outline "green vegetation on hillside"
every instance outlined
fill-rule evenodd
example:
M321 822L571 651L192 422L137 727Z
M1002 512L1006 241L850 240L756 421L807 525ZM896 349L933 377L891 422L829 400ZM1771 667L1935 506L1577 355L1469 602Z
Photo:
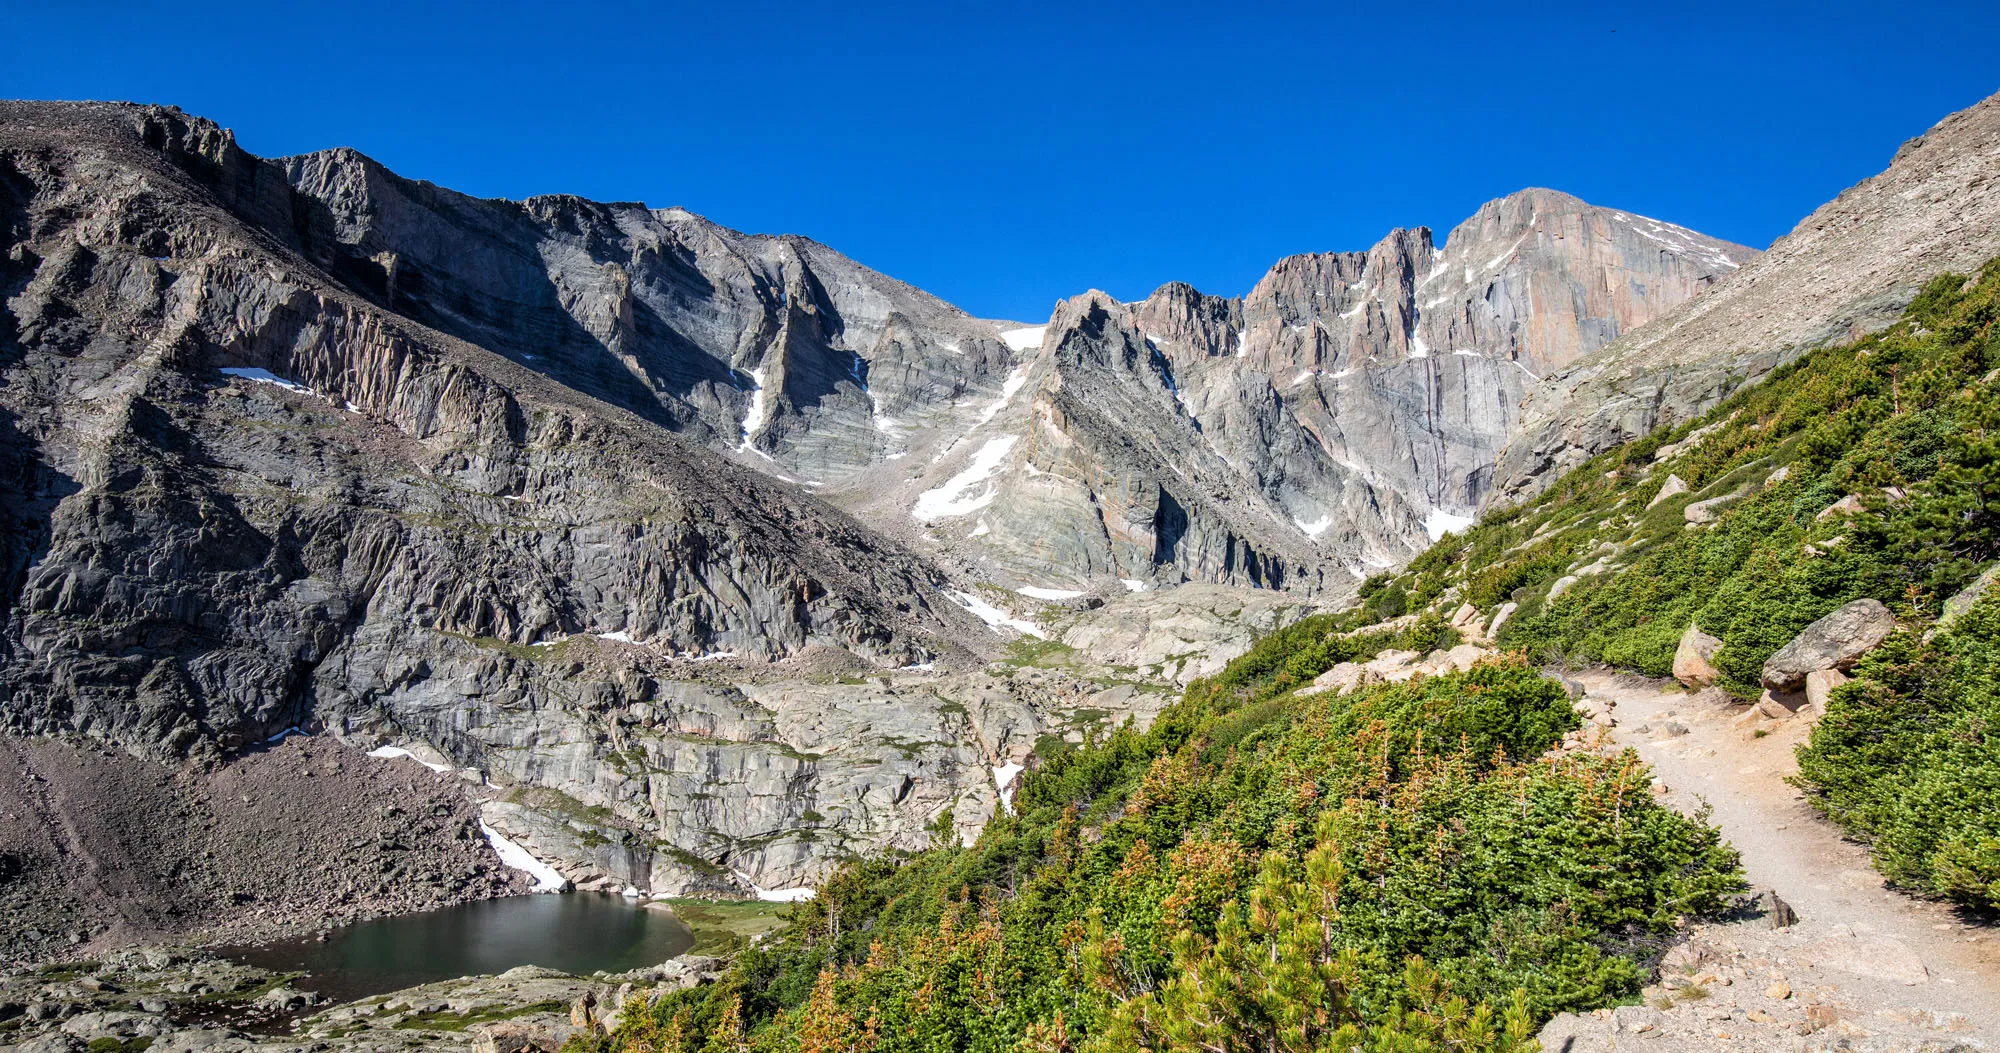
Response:
M729 1050L1525 1050L1548 1014L1616 1002L1635 993L1682 918L1714 911L1739 884L1734 856L1708 827L1655 804L1634 756L1544 755L1578 721L1562 688L1519 661L1496 661L1461 674L1303 698L1288 689L1337 660L1366 657L1387 644L1449 639L1437 621L1365 638L1334 636L1343 619L1321 619L1269 637L1212 681L1198 682L1145 733L1124 726L1083 747L1049 744L1017 795L1018 813L996 818L975 845L853 863L832 877L779 935L740 954L720 983L668 997L627 1021L603 1047L650 1051Z
M1757 696L1762 662L1810 623L1850 600L1869 596L1888 604L1908 628L1860 669L1861 682L1837 690L1801 759L1803 783L1830 817L1873 844L1884 873L1909 886L1991 909L2000 904L2000 727L1991 611L1976 611L1926 645L1919 638L1951 597L2000 554L2000 260L1973 281L1947 274L1928 284L1895 327L1847 347L1820 349L1729 399L1703 419L1605 453L1566 476L1538 501L1498 514L1426 551L1403 575L1370 584L1413 609L1466 601L1493 615L1507 601L1518 604L1499 641L1538 660L1610 664L1661 677L1670 674L1677 642L1691 623L1724 642L1714 659L1722 687L1747 699ZM1672 475L1687 483L1689 492L1655 502ZM1710 501L1710 521L1689 524L1688 505Z
M1530 662L1602 662L1664 676L1690 623L1724 641L1715 658L1725 690L1752 696L1763 660L1813 620L1860 596L1887 602L1906 625L1837 691L1802 758L1802 781L1830 816L1873 842L1884 870L1900 881L1985 907L2000 905L2000 788L2000 597L1924 640L1943 603L2000 553L2000 264L1972 284L1952 275L1930 284L1895 328L1849 347L1813 352L1692 423L1604 454L1569 474L1540 499L1437 543L1402 573L1368 580L1356 609L1278 630L1139 732L1128 726L1079 747L1046 741L1011 814L992 821L975 845L850 863L776 935L742 952L720 983L668 996L587 1047L653 1051L1114 1051L1523 1050L1547 1015L1630 998L1682 920L1716 911L1740 884L1734 854L1707 825L1656 805L1636 757L1548 752L1577 721L1563 692ZM1456 642L1442 615L1467 601L1490 616L1513 604L1499 638L1519 654L1457 674L1302 697L1297 689L1337 662ZM1660 497L1671 475L1688 491Z
M1865 662L1857 682L1840 690L1800 755L1801 778L1830 817L1871 843L1878 867L1890 878L1909 887L1987 909L2000 911L2000 596L1982 601L1927 643L1915 631L1896 634Z

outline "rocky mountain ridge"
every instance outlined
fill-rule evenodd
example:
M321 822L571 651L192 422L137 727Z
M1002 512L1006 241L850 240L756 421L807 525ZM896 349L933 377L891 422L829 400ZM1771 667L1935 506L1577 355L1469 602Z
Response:
M1045 627L996 607L1010 595L953 573L758 466L785 454L787 429L816 412L796 396L829 338L866 329L868 297L908 290L873 275L839 280L839 257L796 239L745 239L691 220L549 198L518 206L442 198L467 225L502 218L574 226L612 212L648 237L707 230L741 268L698 281L773 310L775 349L742 369L770 381L764 425L738 441L703 422L704 405L732 421L759 398L726 380L645 405L620 394L654 366L666 391L675 356L588 361L547 304L522 306L513 256L495 249L484 286L442 284L424 255L386 256L291 180L334 186L326 165L259 162L212 124L157 106L15 103L0 109L0 283L8 324L1 342L7 620L0 658L0 714L9 733L79 736L157 758L212 764L296 727L361 750L388 744L493 788L484 818L579 881L663 890L791 888L847 853L924 845L947 812L963 835L994 814L1036 739L1155 710L1166 692L1299 611L1294 599L1129 597L1099 615L1075 603ZM998 326L903 298L903 313L880 315L883 348L914 326L1005 365ZM991 674L981 668L1021 632L1075 636ZM372 202L427 194L348 159ZM912 365L911 399L979 391L932 384ZM644 287L609 325L646 323ZM1080 677L1071 651L1120 667ZM455 337L430 321L493 340L499 351Z
M1529 190L1487 204L1437 248L1428 229L1395 231L1370 251L1286 258L1247 297L1219 299L1173 283L1133 306L1097 294L1104 319L1069 301L1042 327L980 320L802 237L742 235L684 211L549 195L520 202L481 200L399 176L351 149L285 158L284 176L308 207L299 235L306 254L380 304L639 414L779 479L816 489L869 524L977 577L1046 590L1192 581L1341 592L1362 567L1395 565L1478 505L1521 396L1534 380L1696 294L1755 254L1663 223L1591 206L1555 191ZM1065 353L1094 342L1114 314L1125 348L1115 355ZM1216 453L1194 479L1176 476L1189 453Z
M1890 325L1930 277L1948 271L1971 274L2000 249L2000 94L1947 117L1900 148L1885 171L1859 183L1815 211L1716 291L1548 376L1529 392L1518 431L1499 459L1489 504L1521 501L1592 455L1652 431L1697 418L1732 392L1820 345L1848 342Z
M1398 566L1443 531L1468 521L1487 491L1493 458L1515 427L1517 402L1534 381L1705 290L1756 254L1676 227L1593 206L1554 191L1529 190L1489 203L1438 247L1427 229L1396 231L1366 253L1315 254L1284 259L1244 298L1211 297L1176 282L1131 305L1095 292L1063 302L1042 332L1022 331L1036 351L1016 372L1021 394L987 405L976 427L927 466L909 469L918 481L853 504L837 489L829 494L872 523L890 522L905 507L929 528L937 550L975 548L1001 572L1042 589L1084 589L1114 577L1134 588L1193 580L1342 594L1371 568Z

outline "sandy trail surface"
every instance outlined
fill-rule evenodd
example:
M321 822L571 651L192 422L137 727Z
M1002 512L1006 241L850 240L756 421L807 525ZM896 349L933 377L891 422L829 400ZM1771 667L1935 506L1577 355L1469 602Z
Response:
M1665 1012L1637 1006L1585 1018L1559 1017L1543 1040L1548 1049L1824 1049L1935 1050L2000 1048L2000 932L1981 918L1891 889L1872 867L1867 850L1822 818L1786 779L1798 771L1794 751L1811 731L1808 718L1772 721L1712 693L1690 694L1676 686L1608 672L1572 674L1587 690L1581 706L1609 712L1608 746L1633 748L1652 767L1661 798L1690 815L1702 809L1740 853L1747 878L1756 887L1772 890L1799 915L1797 924L1776 928L1768 917L1698 926L1689 944L1665 963L1662 984L1649 991L1650 1006L1673 1005Z

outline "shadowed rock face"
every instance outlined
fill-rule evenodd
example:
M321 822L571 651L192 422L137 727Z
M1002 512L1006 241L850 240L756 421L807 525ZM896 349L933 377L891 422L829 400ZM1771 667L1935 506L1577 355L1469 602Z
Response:
M506 355L529 368L714 446L754 453L761 467L818 482L838 481L899 451L899 431L970 397L991 396L1014 363L995 327L804 238L742 235L684 211L555 195L518 202L479 199L397 176L354 150L338 149L289 158L280 163L307 208L306 251L325 266L369 288L384 305L436 329Z
M1886 171L1855 186L1814 212L1712 293L1550 376L1532 390L1518 431L1499 460L1491 502L1512 503L1529 497L1592 455L1652 431L1698 417L1740 387L1818 346L1855 339L1893 323L1927 280L1945 271L1971 273L2000 251L2000 94L1951 116L1900 149Z
M1534 380L1691 297L1755 253L1547 190L1527 190L1487 204L1436 250L1426 229L1396 231L1368 252L1288 257L1245 298L1215 299L1176 282L1134 306L1102 301L1106 318L1060 305L1042 340L1003 341L1010 324L981 321L803 238L740 235L684 211L552 196L520 202L481 200L399 177L352 150L330 150L281 162L305 207L300 236L307 254L387 307L637 413L782 479L813 485L875 527L916 539L918 522L935 528L931 552L1005 578L1084 585L1114 577L1167 584L1187 580L1312 590L1344 587L1356 570L1399 563L1424 544L1435 513L1468 514L1480 504L1522 395ZM917 502L977 461L991 439L1015 439L995 475L973 484L960 501ZM1114 330L1139 342L1076 355ZM1024 373L1037 388L994 409ZM993 496L984 518L957 510Z
M429 748L494 785L486 820L584 878L674 889L801 885L844 853L922 844L947 808L968 833L1000 807L994 770L1022 760L1041 734L1075 734L1074 713L1147 716L1180 680L1300 611L1263 604L1251 620L1200 618L1156 593L1115 600L1099 624L1072 610L1069 647L1114 649L1161 680L1143 693L1055 671L1024 678L962 671L1005 640L940 590L998 580L1110 591L1191 582L1309 593L1344 590L1366 567L1407 559L1434 513L1470 507L1524 377L1686 295L1733 249L1704 242L1642 253L1638 222L1539 191L1498 202L1440 255L1424 231L1398 232L1370 253L1292 258L1240 301L1171 284L1138 305L1091 293L1063 303L1042 333L977 319L803 239L742 236L683 212L559 197L486 202L397 177L350 150L262 162L210 123L154 106L0 105L0 371L0 575L8 610L0 645L0 722L11 733L77 732L151 756L211 759L294 725Z
M694 657L728 653L753 661L830 654L859 669L947 659L996 637L939 592L939 571L831 507L481 349L411 322L336 281L302 256L315 216L274 166L245 155L211 125L158 108L10 104L0 111L0 272L8 323L0 335L0 515L5 515L7 621L0 649L0 721L12 733L77 732L154 756L213 757L291 726L324 727L363 741L424 739L447 747L453 760L532 785L569 777L560 765L512 751L567 740L598 757L629 692L586 691L580 681L614 683L623 641L669 672ZM966 781L954 776L855 827L860 843L926 822ZM784 785L808 788L819 773L777 744L763 754ZM710 771L699 748L678 763Z

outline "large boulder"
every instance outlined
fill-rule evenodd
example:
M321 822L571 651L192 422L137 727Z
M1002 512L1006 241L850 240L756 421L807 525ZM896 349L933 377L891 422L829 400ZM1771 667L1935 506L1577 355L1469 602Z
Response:
M1418 652L1405 650L1384 650L1373 659L1363 665L1364 670L1376 678L1392 682L1408 681L1420 671L1413 663L1421 656Z
M1441 675L1471 670L1480 661L1492 652L1473 644L1462 643L1446 651L1437 651L1428 656L1423 664L1424 671L1433 675Z
M1469 603L1464 603L1456 610L1450 621L1450 625L1461 633L1466 639L1475 641L1487 639L1486 623L1476 607Z
M1724 507L1740 499L1743 495L1739 493L1731 493L1689 504L1683 511L1684 520L1687 524L1696 525L1711 523L1719 517Z
M1680 639L1673 662L1672 673L1677 681L1689 688L1699 688L1712 685L1720 675L1713 663L1713 656L1722 645L1720 639L1705 633L1695 624L1691 623Z
M1808 674L1825 669L1849 670L1858 658L1880 644L1896 627L1894 615L1881 603L1873 599L1861 599L1847 604L1814 622L1768 659L1762 668L1762 684L1776 691L1797 691L1804 687Z

